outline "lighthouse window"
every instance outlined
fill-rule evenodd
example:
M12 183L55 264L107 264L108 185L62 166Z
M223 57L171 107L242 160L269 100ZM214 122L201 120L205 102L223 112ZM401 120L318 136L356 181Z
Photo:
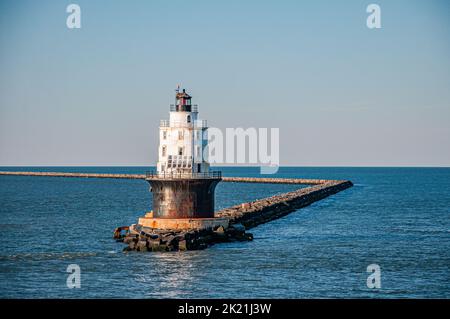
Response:
M187 117L187 123L191 123L191 117L189 114Z
M162 156L165 157L166 155L166 146L163 146L162 149Z
M163 131L163 138L164 140L167 139L167 131Z
M183 147L179 147L178 150L178 155L182 156L183 154Z

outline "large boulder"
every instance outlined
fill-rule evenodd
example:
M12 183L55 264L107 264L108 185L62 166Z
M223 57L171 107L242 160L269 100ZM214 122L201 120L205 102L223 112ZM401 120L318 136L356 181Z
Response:
M139 240L137 243L136 249L141 252L143 252L148 251L148 247L147 242L146 240Z
M130 244L132 242L136 242L138 239L138 235L132 235L130 234L124 238L123 242L126 244Z
M187 243L185 239L181 239L183 240L179 240L178 245L178 250L181 251L186 251L187 249Z

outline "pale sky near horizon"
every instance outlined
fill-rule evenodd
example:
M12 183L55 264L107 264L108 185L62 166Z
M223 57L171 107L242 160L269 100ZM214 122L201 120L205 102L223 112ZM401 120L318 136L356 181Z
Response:
M280 128L280 165L303 166L450 166L450 1L393 0L297 1L180 1L102 1L98 0L44 1L0 1L0 166L57 165L154 165L157 157L159 119L167 119L176 84L181 84L193 97L194 103L199 105L200 117L208 120L209 125L220 128L233 127ZM66 5L75 3L81 6L81 29L66 28ZM372 2L381 6L382 29L368 29L366 8Z

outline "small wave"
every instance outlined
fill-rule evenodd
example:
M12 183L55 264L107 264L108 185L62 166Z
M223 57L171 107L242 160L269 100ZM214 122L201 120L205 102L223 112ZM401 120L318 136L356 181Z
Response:
M392 229L396 232L408 233L425 234L431 234L429 235L438 234L445 234L450 233L450 230L444 229L432 229L414 228L400 227L396 227Z
M62 253L27 253L8 255L0 255L0 261L35 261L56 260L66 260L82 258L97 256L99 253L89 252L66 252Z

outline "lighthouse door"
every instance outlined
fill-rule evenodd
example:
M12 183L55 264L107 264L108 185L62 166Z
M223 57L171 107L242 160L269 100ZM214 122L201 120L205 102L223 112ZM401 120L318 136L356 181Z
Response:
M201 171L201 164L197 164L197 170L199 174Z

